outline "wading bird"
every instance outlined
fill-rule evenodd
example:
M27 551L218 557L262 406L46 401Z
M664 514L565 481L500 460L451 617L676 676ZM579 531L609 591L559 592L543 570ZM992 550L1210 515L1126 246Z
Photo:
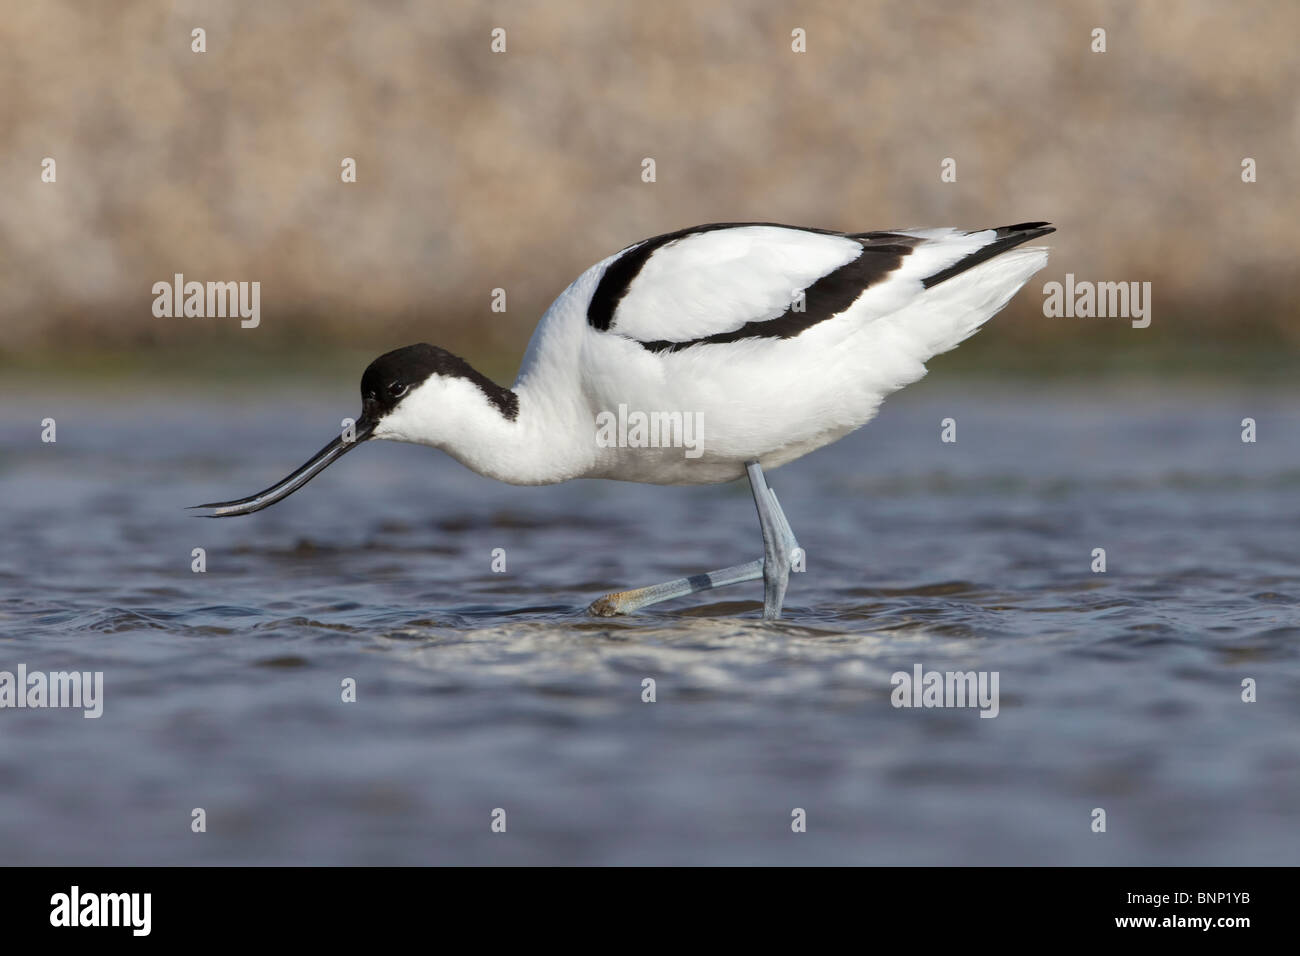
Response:
M764 618L779 618L792 565L800 564L803 554L764 473L834 441L870 421L885 396L923 377L927 360L956 346L997 313L1047 260L1047 248L1021 245L1054 231L1047 223L1035 222L975 231L947 228L845 233L764 223L711 223L634 243L584 272L549 307L532 336L513 389L502 387L443 349L421 343L385 353L370 364L361 380L362 411L353 435L334 439L292 475L252 497L200 506L216 517L250 514L284 499L365 439L388 439L438 447L481 475L518 485L541 485L583 477L682 485L727 482L747 475L757 508L764 557L741 565L602 597L589 606L593 614L614 615L711 588L764 578ZM610 415L625 408L647 414L695 415L703 430L690 456L680 448L598 440Z

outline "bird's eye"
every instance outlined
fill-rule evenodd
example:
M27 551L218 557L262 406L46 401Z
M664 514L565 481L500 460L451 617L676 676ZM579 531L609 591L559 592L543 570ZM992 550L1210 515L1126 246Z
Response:
M409 390L409 385L401 382L393 382L388 385L387 390L390 397L396 399L402 397Z

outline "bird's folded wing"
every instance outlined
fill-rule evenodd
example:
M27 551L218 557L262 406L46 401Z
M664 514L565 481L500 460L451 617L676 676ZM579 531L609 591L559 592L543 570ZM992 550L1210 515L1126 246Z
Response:
M1037 223L971 232L954 229L906 230L845 234L771 224L724 224L702 226L645 240L610 259L588 305L587 320L593 328L635 340L652 351L675 351L693 346L761 337L789 338L850 310L859 319L895 312L937 282L1041 232Z

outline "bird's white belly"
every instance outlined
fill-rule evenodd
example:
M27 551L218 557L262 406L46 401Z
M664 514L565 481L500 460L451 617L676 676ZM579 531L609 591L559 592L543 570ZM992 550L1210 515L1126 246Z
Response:
M771 443L770 447L731 445L727 451L710 450L707 446L696 456L691 449L680 447L635 447L627 446L602 449L595 469L590 476L615 480L671 485L712 484L731 481L744 477L746 463L757 460L767 472L841 438L852 428L840 428L827 431L801 442L779 444Z

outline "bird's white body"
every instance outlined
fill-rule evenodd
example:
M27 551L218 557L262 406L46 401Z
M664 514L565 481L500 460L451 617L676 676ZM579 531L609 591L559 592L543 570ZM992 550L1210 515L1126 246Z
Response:
M472 381L432 375L376 426L374 436L440 447L478 473L514 484L546 484L582 477L666 484L727 482L745 476L748 461L770 470L828 444L870 421L887 395L925 375L925 361L957 345L997 312L1048 259L1042 247L996 248L1013 227L975 232L939 229L844 235L770 225L715 226L633 245L588 269L555 300L536 328L513 389L518 402L515 417L507 418ZM687 456L682 447L623 447L598 440L602 413L617 415L621 406L632 412L691 415L702 431L698 457ZM629 254L645 258L626 282L608 282L607 273ZM790 335L773 334L774 322L808 326ZM840 288L855 277L872 280L857 292ZM803 292L805 309L840 310L811 316L797 308Z

